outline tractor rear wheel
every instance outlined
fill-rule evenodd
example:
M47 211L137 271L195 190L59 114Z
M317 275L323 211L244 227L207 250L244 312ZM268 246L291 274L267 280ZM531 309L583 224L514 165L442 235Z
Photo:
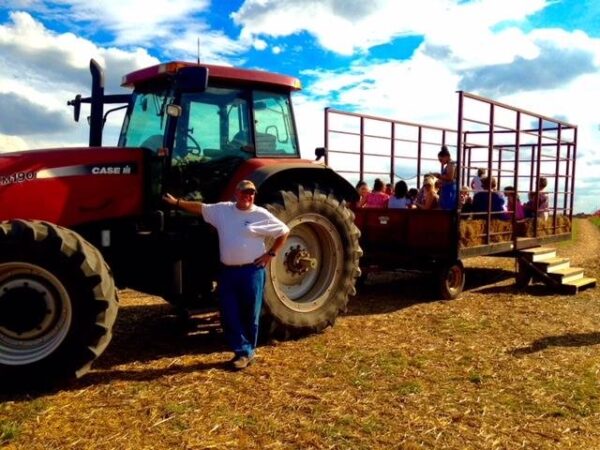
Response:
M340 312L345 312L350 295L355 295L355 281L360 274L359 259L362 254L359 244L360 232L353 222L354 214L332 194L326 195L318 190L305 190L301 185L297 194L282 190L282 203L271 203L265 207L290 227L290 233L284 246L268 266L265 287L263 330L272 335L285 338L309 332L317 332L334 323Z
M9 380L9 385L46 385L84 374L90 369L92 363L104 350L110 341L118 307L116 290L110 270L98 250L73 231L45 222L16 220L0 223L0 379Z

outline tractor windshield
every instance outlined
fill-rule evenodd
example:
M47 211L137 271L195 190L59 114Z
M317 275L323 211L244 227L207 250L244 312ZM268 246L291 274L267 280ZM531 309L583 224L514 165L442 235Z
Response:
M216 87L210 87L200 93L185 93L181 95L182 116L178 119L174 147L174 164L181 160L212 160L233 156L247 158L253 156L278 157L289 157L298 156L297 140L294 129L289 98L288 94Z
M163 93L149 92L135 92L131 109L126 116L124 122L119 140L119 147L143 147L148 148L154 151L163 146L163 139L166 123L166 116L165 111L166 105L172 102L172 97L168 96Z

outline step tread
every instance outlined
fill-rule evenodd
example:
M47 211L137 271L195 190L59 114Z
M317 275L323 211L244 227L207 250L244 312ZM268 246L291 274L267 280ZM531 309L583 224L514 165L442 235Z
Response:
M543 247L537 247L526 249L520 250L521 253L532 254L532 255L539 254L555 252L556 248L549 247L545 247L541 246Z
M573 281L565 282L564 285L567 286L579 287L586 286L593 284L595 285L596 284L596 280L595 278L587 277L583 277Z
M563 264L570 264L570 260L569 258L557 257L550 258L538 261L534 261L533 263L537 265L550 267L551 266L555 266Z
M559 269L551 273L552 275L567 276L568 276L584 272L584 268L576 267L569 267L567 268Z

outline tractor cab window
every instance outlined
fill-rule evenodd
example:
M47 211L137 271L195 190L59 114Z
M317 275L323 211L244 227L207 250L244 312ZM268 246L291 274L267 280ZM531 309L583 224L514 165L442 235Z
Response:
M255 128L256 152L257 156L296 156L299 154L293 119L291 111L289 95L270 92L255 91L253 100Z
M248 129L250 123L248 105L243 91L233 89L215 88L209 88L203 93L183 94L181 100L182 114L178 121L175 139L173 165L184 164L194 161L211 161L229 157L238 157L247 158L252 155L247 151L250 144Z
M171 97L166 96L161 93L151 93L135 92L132 106L125 118L119 141L119 147L144 147L156 152L159 148L163 147L163 139L166 123L165 106L172 101Z
M180 100L181 114L177 121L171 165L169 189L186 198L210 202L217 201L221 192L228 182L237 168L246 160L254 155L254 149L251 143L251 135L248 131L251 123L248 102L249 92L244 90L211 87L200 93L183 93Z

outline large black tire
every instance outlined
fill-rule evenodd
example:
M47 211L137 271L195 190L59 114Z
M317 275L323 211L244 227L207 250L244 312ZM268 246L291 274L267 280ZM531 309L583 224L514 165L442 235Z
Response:
M14 220L0 223L0 379L8 381L8 385L43 385L52 384L85 374L90 368L92 363L106 348L112 336L112 328L117 315L118 305L117 295L112 275L100 252L75 232L46 222Z
M458 297L462 292L464 287L465 281L464 267L461 261L459 260L455 262L441 267L438 274L438 284L440 296L446 300L452 300Z
M355 295L355 281L360 274L359 259L363 253L359 245L360 232L354 223L354 213L332 194L326 195L318 190L310 191L299 186L298 195L288 191L281 191L282 201L265 205L269 210L290 227L290 233L284 246L267 268L265 290L263 327L268 326L266 332L277 337L287 338L311 332L318 332L333 324L340 312L346 312L349 296Z

